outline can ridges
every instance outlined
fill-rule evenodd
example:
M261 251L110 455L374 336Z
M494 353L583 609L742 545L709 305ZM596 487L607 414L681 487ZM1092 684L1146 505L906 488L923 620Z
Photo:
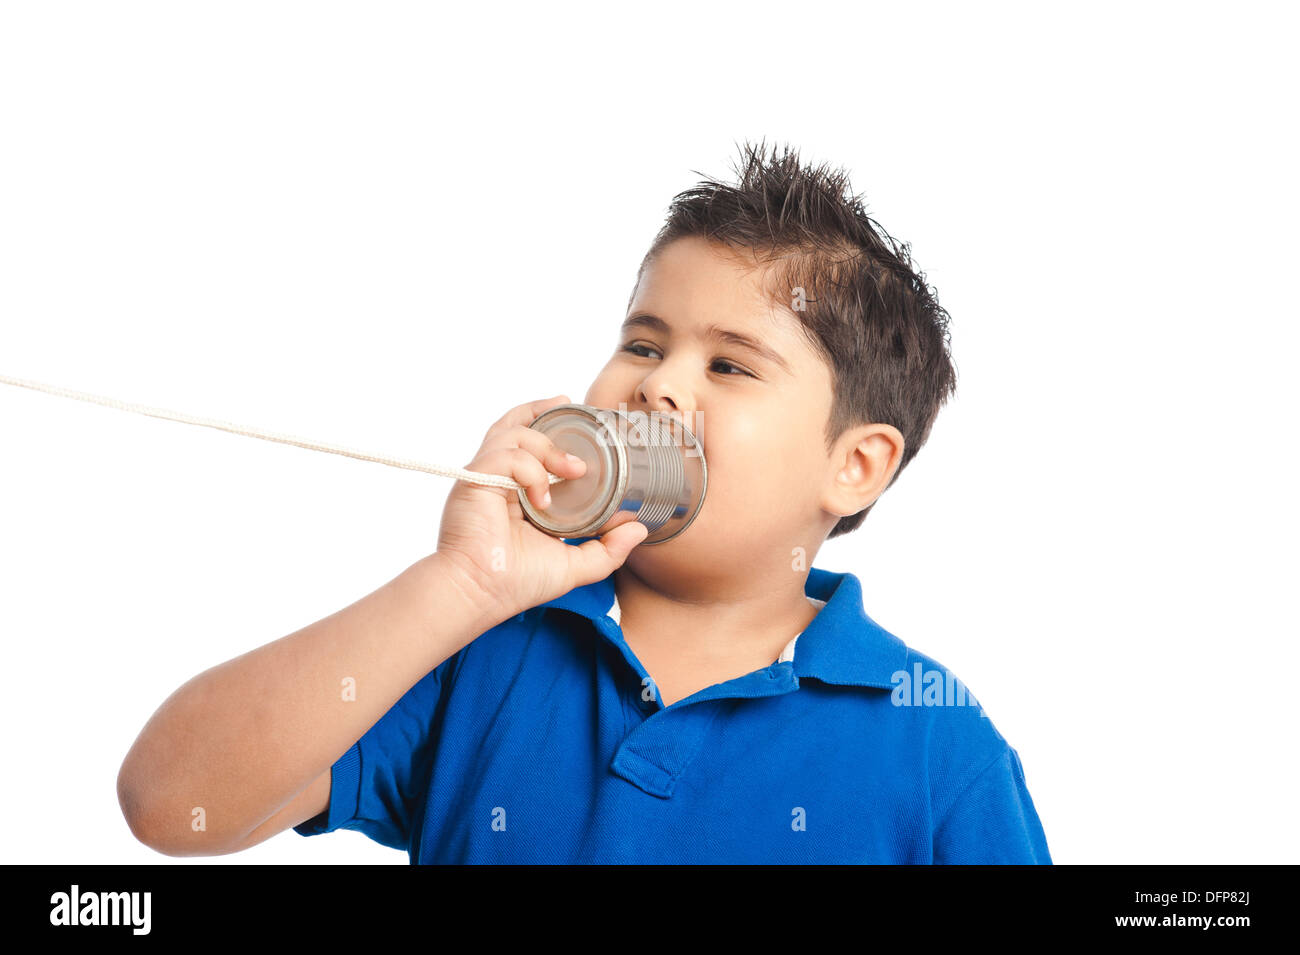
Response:
M695 519L707 494L707 464L699 441L680 417L666 413L603 409L577 403L556 406L540 414L530 426L548 434L547 424L572 417L564 423L578 431L587 431L595 445L611 449L606 464L615 471L590 519L579 522L559 522L533 507L523 488L517 494L526 517L542 530L560 538L595 535L620 510L635 512L635 518L651 530L641 544L663 543L681 534ZM688 461L698 461L698 468L690 465ZM670 533L659 533L670 526ZM666 434L671 440L660 440Z

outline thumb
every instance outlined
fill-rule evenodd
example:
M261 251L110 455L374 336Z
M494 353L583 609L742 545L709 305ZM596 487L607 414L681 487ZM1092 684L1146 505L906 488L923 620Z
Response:
M575 548L569 548L569 554L571 575L576 581L575 586L580 586L604 579L624 562L632 549L643 541L649 534L649 529L642 523L634 521L614 528L600 538L587 541Z

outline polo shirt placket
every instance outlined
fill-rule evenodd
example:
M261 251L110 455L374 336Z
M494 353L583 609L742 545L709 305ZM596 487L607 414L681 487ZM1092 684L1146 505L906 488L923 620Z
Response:
M710 700L751 698L778 695L796 690L799 685L791 663L779 661L763 669L705 688L666 707L655 693L646 701L640 690L654 681L626 642L620 625L616 596L612 596L612 611L590 619L601 636L619 650L637 680L632 694L647 716L623 741L609 767L612 771L652 795L667 799L672 796L674 784L698 753L719 711L717 707L696 706ZM563 599L542 605L584 613L584 604L567 606ZM797 652L797 637L791 642ZM823 607L826 601L817 600Z

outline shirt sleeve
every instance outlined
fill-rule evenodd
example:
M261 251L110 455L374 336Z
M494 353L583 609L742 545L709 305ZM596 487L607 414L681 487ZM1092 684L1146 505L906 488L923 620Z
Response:
M444 693L444 687L461 656L463 649L423 677L332 765L329 805L324 812L292 828L302 836L324 834L341 828L359 831L377 842L396 849L409 849L413 817L423 799L441 722L439 703Z
M934 836L934 864L1052 864L1044 831L1026 785L1022 764L1016 750L1009 746L963 789L936 829Z

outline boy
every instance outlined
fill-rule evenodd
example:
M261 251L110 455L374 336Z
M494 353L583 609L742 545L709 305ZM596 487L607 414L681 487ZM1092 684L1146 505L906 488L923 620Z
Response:
M823 541L855 529L925 441L938 409L955 388L945 313L892 239L879 235L841 173L801 167L797 155L747 146L737 186L709 181L679 195L640 269L616 349L582 400L593 407L667 412L695 424L709 468L707 501L686 533L641 549L645 525L627 522L597 537L561 542L527 523L513 491L457 483L447 499L436 550L373 593L328 618L201 674L172 695L147 724L124 761L118 785L123 812L137 838L171 856L234 853L290 826L305 836L351 827L422 862L604 862L1051 863L1018 756L946 669L881 628L865 614L858 578L809 567ZM491 428L469 469L513 477L539 508L547 506L548 475L577 478L586 468L526 425L564 395L516 407Z

